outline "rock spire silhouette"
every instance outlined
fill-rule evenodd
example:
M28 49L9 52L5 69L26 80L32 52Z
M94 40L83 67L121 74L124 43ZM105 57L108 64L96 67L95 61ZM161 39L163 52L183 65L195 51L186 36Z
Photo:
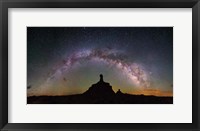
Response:
M115 95L115 93L112 88L112 87L109 83L105 82L104 83L103 76L104 75L100 74L100 78L99 82L96 82L98 83L92 85L84 94L87 95L94 97L104 97L102 98L113 96Z

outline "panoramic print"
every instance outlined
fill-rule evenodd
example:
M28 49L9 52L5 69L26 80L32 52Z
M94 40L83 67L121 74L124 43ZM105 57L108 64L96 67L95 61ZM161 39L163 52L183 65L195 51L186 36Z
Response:
M173 104L173 27L27 27L27 104Z

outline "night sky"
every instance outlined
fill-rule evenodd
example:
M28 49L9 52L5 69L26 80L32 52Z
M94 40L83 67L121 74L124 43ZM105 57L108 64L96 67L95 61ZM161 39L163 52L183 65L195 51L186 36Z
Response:
M173 27L27 27L27 96L40 95L62 95L79 94L84 92L93 84L99 82L99 74L103 74L104 78L104 81L109 82L115 92L119 89L124 93L163 96L173 96Z

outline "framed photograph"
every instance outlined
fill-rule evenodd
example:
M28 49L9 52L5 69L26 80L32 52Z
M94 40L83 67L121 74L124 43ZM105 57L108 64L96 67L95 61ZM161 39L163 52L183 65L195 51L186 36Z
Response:
M175 0L167 1L145 0L141 1L133 0L100 1L80 0L76 1L62 0L54 1L56 0L1 0L1 38L1 54L0 105L0 129L5 131L18 130L95 130L159 130L163 131L182 130L192 131L200 130L199 125L199 114L198 64L199 24L200 2L197 0Z

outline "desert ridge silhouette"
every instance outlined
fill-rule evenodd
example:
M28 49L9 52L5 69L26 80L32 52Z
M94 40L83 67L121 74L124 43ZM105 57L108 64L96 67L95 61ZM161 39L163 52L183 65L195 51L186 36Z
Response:
M104 83L103 76L104 75L100 74L100 78L99 82L98 82L95 84L94 84L85 92L83 94L88 96L89 97L102 97L107 98L115 95L115 93L112 88L112 87L109 83L105 82Z
M69 95L61 96L29 96L27 99L27 104L173 104L173 97L169 96L168 97L156 96L146 96L142 94L140 95L136 95L124 93L119 89L118 90L116 93L113 90L111 85L103 80L103 76L104 75L100 74L100 80L95 84L91 84L93 85L87 89L84 93L80 94Z

